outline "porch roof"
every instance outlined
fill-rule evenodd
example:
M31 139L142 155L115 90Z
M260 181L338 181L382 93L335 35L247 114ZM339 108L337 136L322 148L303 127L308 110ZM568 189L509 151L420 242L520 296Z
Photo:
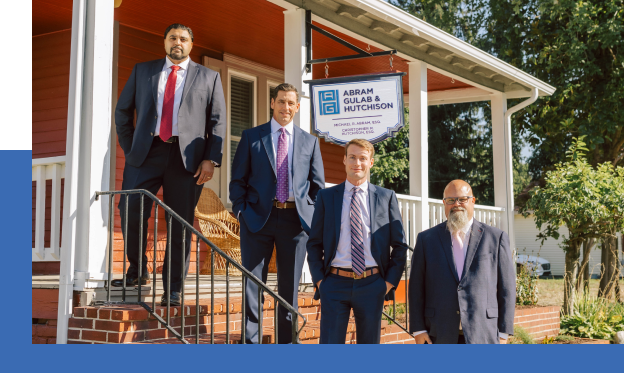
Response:
M314 21L333 28L339 26L339 31L359 39L363 37L379 48L385 49L389 48L396 49L401 57L411 60L420 60L426 62L429 68L442 74L459 78L472 85L489 91L493 90L506 93L508 98L530 97L531 88L538 88L539 96L549 96L555 92L555 88L523 71L431 25L382 0L267 0L288 9L303 7L312 11Z

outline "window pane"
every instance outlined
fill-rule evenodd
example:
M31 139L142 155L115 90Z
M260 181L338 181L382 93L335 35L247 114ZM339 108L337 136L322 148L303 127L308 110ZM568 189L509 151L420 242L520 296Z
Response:
M232 76L231 87L231 135L240 137L243 130L252 128L253 124L253 93L254 83L233 77Z
M232 164L237 148L240 141L240 137L236 137L231 139L231 155L230 164Z
M270 89L269 106L269 112L270 114L269 119L270 121L273 116L273 109L271 109L271 99L275 99L275 95L276 93L275 91L276 87L269 87Z

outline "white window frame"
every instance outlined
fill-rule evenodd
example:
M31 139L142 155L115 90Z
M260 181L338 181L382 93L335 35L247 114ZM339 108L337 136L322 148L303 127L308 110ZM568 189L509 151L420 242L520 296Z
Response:
M268 79L267 80L266 89L268 101L267 106L268 104L267 115L267 121L271 121L270 108L270 101L271 97L270 96L270 92L271 88L273 88L277 87L281 83L274 80Z
M228 68L228 74L227 78L228 80L227 103L227 128L226 153L224 158L226 161L226 169L227 185L229 186L231 180L231 141L238 139L239 142L241 137L232 136L231 131L231 83L233 77L251 82L253 83L253 105L252 126L257 127L257 118L258 102L257 104L258 78L256 75L249 74L232 68ZM226 190L228 206L231 208L231 201L229 198L229 187Z

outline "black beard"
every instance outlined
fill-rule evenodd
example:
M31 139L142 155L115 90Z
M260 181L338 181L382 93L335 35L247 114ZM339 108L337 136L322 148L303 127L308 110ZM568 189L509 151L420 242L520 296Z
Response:
M171 49L170 53L167 55L173 60L182 60L187 57L183 55L183 51L179 49ZM174 57L174 52L179 52L181 56L182 57L178 58L175 56Z

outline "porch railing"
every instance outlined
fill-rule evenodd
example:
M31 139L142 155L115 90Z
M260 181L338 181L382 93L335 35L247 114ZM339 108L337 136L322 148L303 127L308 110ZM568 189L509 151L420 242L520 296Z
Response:
M214 344L215 339L214 324L214 294L215 253L226 260L226 304L229 304L230 290L230 266L234 270L238 270L246 280L242 280L241 335L241 343L245 343L246 338L244 324L246 317L245 297L247 281L252 281L258 286L258 341L262 344L263 292L275 300L274 313L274 341L278 344L278 304L284 307L292 316L292 343L296 344L300 343L299 336L307 321L305 317L286 301L235 260L226 254L154 195L145 189L135 190L96 192L96 200L103 196L109 196L109 217L108 274L107 303L138 304L145 309L182 343L188 344L185 335L185 317L181 317L180 334L171 325L171 291L169 291L171 284L171 234L172 224L174 220L185 228L182 232L183 248L187 239L192 240L194 234L196 238L196 263L200 263L200 241L211 247L211 268L210 281L211 285L210 330L210 343ZM126 233L128 229L127 223L129 211L128 196L132 194L140 194L140 206L139 247L143 246L143 240L148 237L142 237L144 202L146 196L154 202L154 248L157 248L158 226L158 211L161 207L165 212L167 231L167 238L168 276L166 285L167 301L165 320L156 311L156 255L153 255L153 289L151 306L142 301L142 290L141 281L138 281L136 302L126 301L126 280L127 234L124 234L124 259L122 297L122 302L111 302L111 290L113 259L114 195L124 196L125 200L123 206L126 224L122 228ZM195 300L198 308L195 313L195 343L199 345L200 337L200 316L199 307L200 271L196 269L196 289ZM230 344L230 310L226 314L226 343ZM138 249L138 278L142 279L142 252ZM186 273L185 250L181 250L181 274ZM183 311L185 291L182 285L180 306ZM190 237L186 237L187 230L191 232ZM299 329L299 317L303 322Z
M33 202L35 221L34 246L32 249L32 261L60 261L61 209L61 181L65 174L65 156L56 157L32 159L32 181L36 182L35 200ZM49 247L45 247L46 223L46 212L47 180L51 180L50 213Z

